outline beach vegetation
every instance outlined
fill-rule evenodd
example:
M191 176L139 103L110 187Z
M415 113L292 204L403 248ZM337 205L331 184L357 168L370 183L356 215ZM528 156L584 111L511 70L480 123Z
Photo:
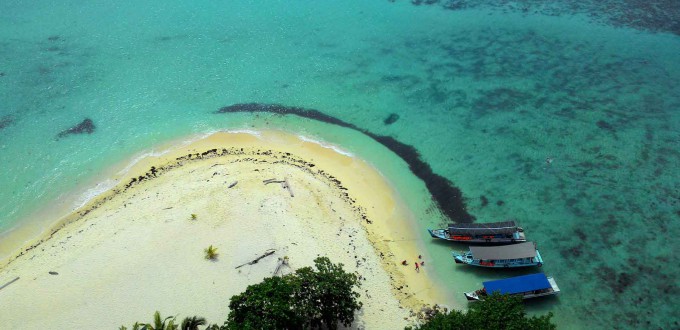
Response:
M205 318L197 316L194 316L190 317L184 318L181 324L180 329L183 330L199 330L198 326L206 325L206 321Z
M360 309L362 305L358 300L360 294L352 289L360 284L355 274L345 272L342 264L333 264L327 257L315 258L315 270L310 267L305 267L297 270L292 277L295 282L297 301L301 314L306 316L308 325L315 329L322 328L335 329L339 322L348 328L354 320L354 312Z
M198 316L184 318L180 326L175 325L176 317L171 316L164 318L162 318L159 311L154 312L154 318L153 323L144 323L136 322L130 330L198 330L198 327L207 324L205 318ZM223 328L215 324L209 326L204 330L222 330ZM118 330L128 330L126 326L121 326Z
M454 310L449 312L437 310L433 315L429 316L424 323L414 328L408 327L405 329L412 330L427 330L450 329L472 330L481 329L521 329L552 330L556 329L556 325L551 322L552 311L545 315L528 317L525 311L521 297L516 296L502 295L498 293L494 293L483 300L470 305L470 309L465 312Z
M138 322L136 322L132 327L130 330L144 330L145 325ZM129 329L125 326L122 326L118 329L121 330L127 330Z
M212 324L208 326L203 330L227 330L226 325L220 326L216 324Z
M131 330L178 330L178 327L175 323L176 318L172 316L169 316L165 318L162 318L159 311L154 312L154 318L153 323L143 323L137 322L132 326ZM122 330L126 330L129 328L122 326L118 329Z
M191 220L193 221L197 220L197 214L191 214L190 217Z
M261 283L248 286L244 292L231 298L229 303L230 313L224 327L229 330L236 329L301 329L305 319L301 317L293 307L294 288L290 277L270 277L264 279Z
M248 286L245 292L232 297L229 304L230 312L224 326L227 329L260 329L264 328L287 329L336 329L339 323L349 327L354 320L354 313L360 309L362 305L358 300L360 294L353 289L359 286L359 281L355 274L345 272L342 264L333 264L327 257L321 257L314 260L314 267L305 267L285 276L265 278L262 283Z
M212 245L211 244L208 248L204 249L205 257L206 260L216 260L218 255L217 250L217 248Z
M169 316L165 318L162 318L159 311L154 312L154 320L153 324L146 324L141 330L176 330L178 326L174 324L176 318L172 316Z

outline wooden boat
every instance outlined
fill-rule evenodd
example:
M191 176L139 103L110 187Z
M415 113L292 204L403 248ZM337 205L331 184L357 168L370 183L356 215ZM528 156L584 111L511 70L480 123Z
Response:
M475 266L493 268L512 268L519 267L542 266L543 260L536 248L535 242L525 242L512 245L498 246L471 246L469 252L458 253L454 252L453 254L456 263L461 263Z
M485 223L451 224L445 229L427 229L432 237L449 241L471 243L494 244L509 244L519 242L525 242L526 239L522 228L517 226L516 221L503 221L505 222Z
M548 277L543 273L533 274L492 281L483 282L484 288L471 292L465 292L465 297L470 301L475 301L482 300L489 294L496 292L503 294L516 295L520 296L525 299L559 294L560 290L556 283L552 277Z

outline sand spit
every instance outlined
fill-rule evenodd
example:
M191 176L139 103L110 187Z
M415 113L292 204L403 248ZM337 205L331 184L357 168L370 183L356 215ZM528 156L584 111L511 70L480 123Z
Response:
M442 300L427 275L427 264L416 274L413 263L419 254L412 232L412 215L403 207L398 195L380 173L363 161L340 153L308 140L278 131L266 131L256 133L217 133L157 157L149 157L133 165L118 185L62 220L50 233L5 262L0 271L0 284L21 278L0 290L0 323L3 327L28 329L101 327L113 328L139 320L148 320L156 309L167 315L200 315L220 324L227 318L229 297L275 273L280 258L288 256L290 266L279 269L283 274L311 264L316 256L327 256L361 277L361 298L364 306L354 327L373 329L402 328L414 319L410 311ZM218 247L219 259L213 262L203 259L203 249L210 245ZM251 265L240 266L272 250L272 254ZM410 260L408 268L399 264L402 259Z

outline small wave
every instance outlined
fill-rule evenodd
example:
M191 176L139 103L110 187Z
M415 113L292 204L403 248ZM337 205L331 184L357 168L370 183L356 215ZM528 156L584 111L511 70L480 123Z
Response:
M325 148L331 149L340 154L350 157L356 157L352 153L341 148L337 146L324 141L317 140L301 135L297 135L298 138L303 141L311 143L317 144Z
M78 209L84 206L93 199L105 192L113 188L118 184L118 180L108 179L104 181L99 183L98 183L93 187L88 189L75 201L73 205L73 209Z
M143 153L140 155L134 158L130 163L117 173L119 175L124 175L124 174L129 172L129 170L142 160L148 157L158 157L163 155L171 151L171 148L170 148L160 151L154 151L154 150L147 152Z
M259 137L262 137L261 132L255 130L243 129L236 129L234 130L228 130L224 131L225 133L232 134L247 134Z

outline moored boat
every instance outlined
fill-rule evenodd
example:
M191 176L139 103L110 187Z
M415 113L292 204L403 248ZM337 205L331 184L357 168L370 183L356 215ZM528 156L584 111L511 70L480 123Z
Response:
M469 252L459 253L453 253L456 263L461 263L475 266L493 268L512 268L519 267L542 266L543 261L541 256L536 247L535 243L529 242L524 242L519 244L499 246L471 246Z
M470 301L474 301L483 300L486 296L495 292L499 292L500 294L517 295L525 299L559 294L560 290L556 283L552 277L547 277L543 272L527 275L492 281L483 282L483 288L472 292L465 292L465 297Z
M449 241L472 243L495 244L508 244L527 241L522 228L517 226L516 221L503 221L505 222L483 223L451 224L445 229L427 229L432 237Z

